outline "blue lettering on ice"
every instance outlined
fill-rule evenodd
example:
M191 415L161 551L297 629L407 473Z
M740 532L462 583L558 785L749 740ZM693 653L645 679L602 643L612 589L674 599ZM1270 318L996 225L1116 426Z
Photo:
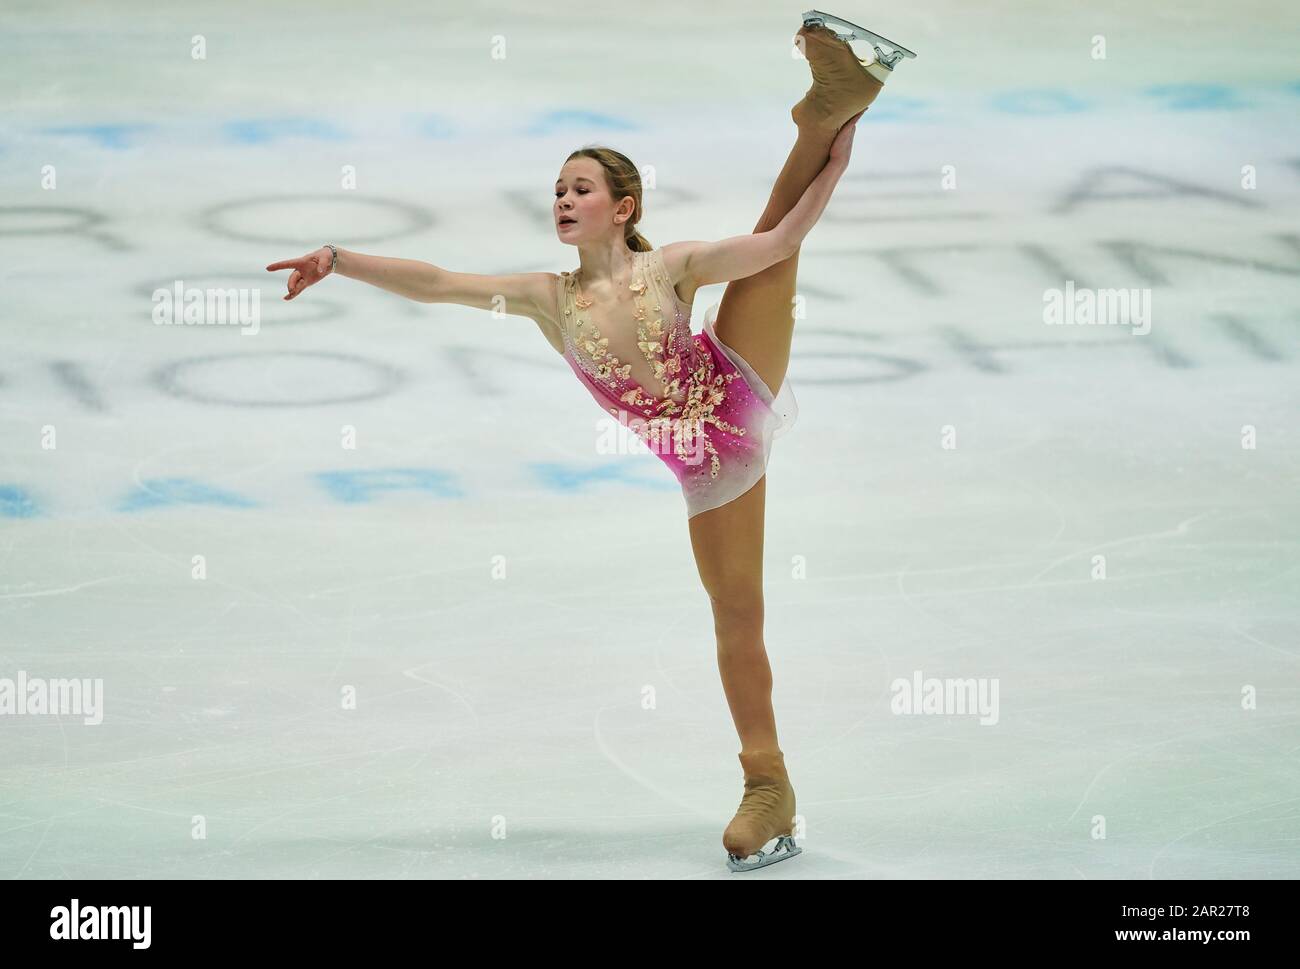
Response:
M35 516L37 512L36 505L26 491L16 486L0 485L0 516L11 518L30 518Z
M617 130L635 130L636 126L620 118L605 113L574 110L560 110L547 113L543 118L526 130L528 134L537 135L546 134L574 127L585 128L589 127L606 128Z
M255 507L256 503L237 494L221 490L192 479L184 478L168 478L164 479L152 479L142 482L140 490L129 496L117 506L120 511L128 512L157 507L195 504L237 508Z
M1024 89L1003 93L993 99L993 104L996 109L1005 113L1028 115L1042 115L1075 113L1083 111L1088 107L1085 102L1064 91L1047 89Z
M42 129L48 133L63 135L86 136L97 142L102 147L121 149L129 147L128 134L154 127L147 124L109 124L105 125L78 125L49 127Z
M456 133L455 127L441 117L435 116L423 117L417 124L416 129L419 134L434 138L452 138Z
M341 501L354 504L369 502L374 493L388 491L424 491L439 497L464 497L464 493L455 483L452 473L437 470L413 468L390 468L365 470L321 472L315 476L331 495Z
M296 118L244 120L228 122L224 128L234 141L246 144L260 144L287 137L303 137L327 140L343 140L346 136L343 131L331 123L308 118Z
M894 96L887 100L882 97L879 102L871 104L867 114L875 121L922 121L926 120L924 114L934 102L925 99L906 96Z
M576 492L589 483L611 481L620 481L659 490L677 490L680 486L674 481L666 482L661 478L631 477L628 472L632 470L626 462L599 465L594 468L579 469L572 466L550 463L536 463L531 466L544 486L552 490L569 493Z
M1168 100L1167 108L1173 110L1235 109L1244 107L1245 103L1236 98L1230 88L1223 85L1199 83L1160 85L1148 88L1145 93Z

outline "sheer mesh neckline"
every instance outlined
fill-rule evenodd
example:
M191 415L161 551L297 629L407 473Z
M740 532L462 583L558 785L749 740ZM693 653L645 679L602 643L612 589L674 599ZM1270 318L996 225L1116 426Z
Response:
M607 320L608 327L590 317L590 307L577 307L577 271L563 274L564 282L562 311L564 339L571 358L582 371L626 402L678 410L699 366L699 352L690 329L690 305L683 302L672 287L659 250L632 252L633 273L628 288L637 294L633 327L629 330L616 320ZM651 302L658 313L660 302L667 302L663 288L672 289L672 303L664 317L656 320L644 305Z
M667 274L665 265L665 271L664 280L666 288L671 292L675 305L683 311L685 317L689 322L694 301L687 303L682 300L676 290L675 286ZM658 253L662 265L662 247L647 251L633 251L633 269L634 277L637 270L646 271L645 263L651 261L651 257ZM576 270L562 274L567 287L576 297L577 287L576 277L581 267Z

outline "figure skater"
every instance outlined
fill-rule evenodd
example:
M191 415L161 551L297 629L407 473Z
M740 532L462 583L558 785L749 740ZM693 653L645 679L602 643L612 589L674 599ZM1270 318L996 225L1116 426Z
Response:
M796 801L779 743L771 700L772 675L763 639L762 565L766 469L773 435L790 427L797 409L786 379L794 322L793 308L799 247L822 213L849 160L857 120L878 95L896 62L913 53L841 18L810 10L797 37L812 72L812 86L791 112L798 136L753 233L714 242L684 241L655 248L635 229L643 214L640 174L629 158L607 147L580 148L568 157L555 184L553 212L557 237L578 249L580 266L572 272L490 276L453 272L425 262L361 254L329 245L300 258L271 264L267 270L292 269L285 299L293 299L329 274L347 276L418 301L491 308L503 297L507 314L530 317L602 407L641 438L672 469L684 491L693 554L713 611L720 677L739 738L744 792L738 811L722 835L731 870L758 868L800 853L793 839ZM726 281L722 300L707 310L701 333L691 334L689 313L697 288ZM846 41L865 38L875 43L876 61L862 62ZM771 853L760 849L777 838Z

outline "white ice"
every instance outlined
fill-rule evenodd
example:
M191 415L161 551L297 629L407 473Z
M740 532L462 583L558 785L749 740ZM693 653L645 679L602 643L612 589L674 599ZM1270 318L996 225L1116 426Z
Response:
M7 5L0 28L5 101L0 138L0 677L101 679L103 723L67 713L0 715L0 876L10 878L282 877L1179 879L1300 876L1300 645L1296 331L1300 316L1295 5L1000 3L835 9L916 50L860 125L851 166L799 259L803 305L789 370L800 422L776 443L767 491L766 628L780 737L797 794L803 856L756 875L730 875L719 839L742 794L737 740L718 678L711 611L694 567L681 492L654 455L597 453L600 411L531 321L454 306L417 304L335 277L288 304L264 266L325 243L483 274L577 268L550 225L551 186L569 150L596 141L624 150L647 174L643 233L655 244L749 233L795 136L787 111L808 86L807 64L789 55L798 6L671 2L631 7L585 3L464 5L222 4ZM176 285L260 289L260 327L154 325L152 292ZM1149 291L1151 328L1044 324L1044 293L1071 286ZM894 714L890 684L920 675L997 683L998 716ZM699 292L694 325L723 289Z

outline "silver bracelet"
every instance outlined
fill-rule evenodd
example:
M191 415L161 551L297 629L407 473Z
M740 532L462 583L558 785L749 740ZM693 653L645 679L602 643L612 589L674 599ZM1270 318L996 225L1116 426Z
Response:
M336 247L331 244L325 244L325 247L331 250L332 258L330 268L330 272L334 272L337 264L338 252Z

